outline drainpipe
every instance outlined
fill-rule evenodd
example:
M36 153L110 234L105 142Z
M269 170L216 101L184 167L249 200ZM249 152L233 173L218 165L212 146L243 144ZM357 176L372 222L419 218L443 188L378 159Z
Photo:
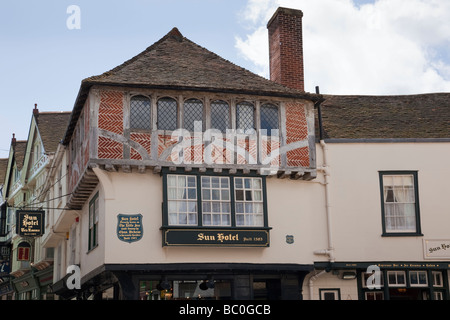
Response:
M322 100L319 100L316 105L318 111L319 131L319 136L320 144L322 151L323 161L322 166L316 169L323 172L324 176L324 180L323 184L325 189L325 206L326 212L327 234L328 245L327 249L313 251L315 255L324 255L328 257L330 264L335 261L333 243L332 239L331 220L331 207L329 193L329 182L330 172L328 163L327 154L328 148L324 140L321 107ZM310 299L312 301L313 293L313 284L316 279L325 274L328 270L324 270L312 276L309 281ZM316 88L316 94L320 94L318 85Z

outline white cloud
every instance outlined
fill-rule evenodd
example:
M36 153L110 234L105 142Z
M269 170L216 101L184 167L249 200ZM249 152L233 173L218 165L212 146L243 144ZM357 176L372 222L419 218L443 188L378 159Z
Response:
M450 0L378 0L371 4L356 6L352 0L267 0L261 1L249 0L244 15L252 28L244 38L236 37L236 46L242 55L253 62L255 72L268 77L268 40L266 23L278 6L301 9L303 13L303 37L305 73L305 91L314 91L314 86L319 85L322 93L339 94L407 94L431 92L450 91L450 10Z

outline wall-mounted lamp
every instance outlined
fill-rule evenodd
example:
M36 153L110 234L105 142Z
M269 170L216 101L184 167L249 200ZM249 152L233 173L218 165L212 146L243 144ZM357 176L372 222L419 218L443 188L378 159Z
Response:
M356 278L356 272L350 271L352 272L343 272L342 275L342 279L345 280L352 280Z

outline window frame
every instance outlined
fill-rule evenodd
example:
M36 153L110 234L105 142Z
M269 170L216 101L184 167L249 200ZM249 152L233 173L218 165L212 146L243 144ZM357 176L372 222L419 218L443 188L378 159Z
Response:
M88 233L88 252L89 252L97 247L99 243L98 242L98 236L99 214L99 200L98 202L99 196L99 192L97 192L92 198L89 203L89 210Z
M281 127L280 122L280 108L276 104L268 102L261 104L260 109L260 117L259 115L260 129L263 130L267 130L266 134L263 136L279 136L280 128ZM274 128L263 128L263 122L266 118L266 116L263 116L263 113L264 109L270 110L271 109L276 110L276 115L277 117L276 122L276 127ZM271 134L274 129L276 134Z
M241 229L264 230L271 229L268 224L267 200L266 183L266 177L257 174L255 170L247 174L242 173L230 174L225 169L222 173L214 172L211 168L202 173L197 169L187 172L181 168L171 172L169 168L163 168L161 172L163 183L162 225L163 229L183 228L208 229ZM168 175L174 175L195 176L197 180L196 186L197 190L197 225L181 224L173 225L169 223L168 198ZM229 225L206 225L203 223L202 190L201 178L204 177L229 177L230 212L231 224ZM235 180L235 178L261 178L263 220L263 224L261 226L249 225L237 225L236 220Z
M169 131L169 132L177 130L180 126L179 121L179 117L180 109L178 100L170 96L162 96L157 99L156 104L156 129L160 131ZM170 101L175 103L175 111L174 115L172 113L168 116L173 117L174 116L175 128L169 128L169 129L160 127L163 125L160 122L160 118L162 118L162 112L163 110L159 107L163 108L163 106L159 104L161 103L159 102L163 100ZM172 111L174 110L169 110Z
M423 236L421 231L420 218L419 190L418 189L418 171L379 171L380 198L381 202L382 224L382 236ZM386 221L386 214L384 196L384 187L383 178L386 176L407 176L411 174L413 178L415 203L414 202L415 214L416 231L403 231L399 230L395 231L391 230L387 230Z
M150 132L152 129L153 114L152 113L152 100L149 96L141 94L135 94L137 95L133 95L130 97L129 116L129 128L131 132ZM146 128L138 127L133 126L133 102L134 98L136 100L140 99L142 100L146 100L148 103L148 110L147 110L149 118L148 121L147 126Z

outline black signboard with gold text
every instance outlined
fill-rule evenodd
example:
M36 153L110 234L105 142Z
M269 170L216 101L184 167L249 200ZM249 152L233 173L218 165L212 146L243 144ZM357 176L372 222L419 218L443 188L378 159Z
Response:
M163 230L163 246L220 246L243 247L269 247L269 230L259 229L208 229L172 228Z
M40 236L44 233L45 217L45 211L35 210L16 210L16 230L17 234L21 236L36 237Z

